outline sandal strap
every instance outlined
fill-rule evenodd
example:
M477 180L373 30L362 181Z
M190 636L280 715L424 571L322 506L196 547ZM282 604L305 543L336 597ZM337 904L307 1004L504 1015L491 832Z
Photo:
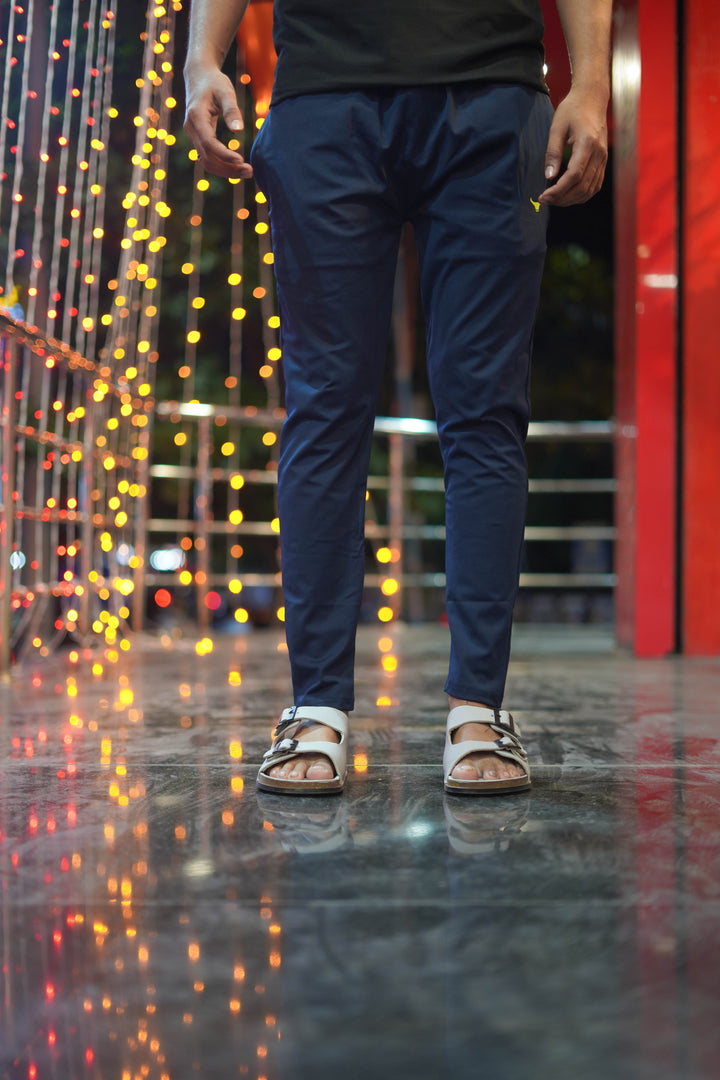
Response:
M285 733L296 735L297 731L304 723L311 722L332 728L341 738L341 742L347 735L347 715L342 711L329 707L307 706L293 706L284 710L272 734L272 738L276 740ZM295 729L291 733L287 730L295 724Z
M470 706L464 705L453 708L450 712L447 719L447 732L450 737L457 728L467 723L479 723L490 727L500 735L508 735L519 737L520 731L511 713L505 710L484 708L480 706Z

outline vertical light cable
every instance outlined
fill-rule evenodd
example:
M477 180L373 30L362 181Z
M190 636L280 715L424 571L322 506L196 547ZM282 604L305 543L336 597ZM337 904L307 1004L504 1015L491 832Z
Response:
M7 35L3 82L2 99L0 115L0 174L5 174L1 177L4 181L7 175L5 168L6 138L9 127L7 122L10 116L9 100L11 75L13 70L15 31L15 23L16 5L11 3ZM0 213L2 209L2 200L4 191L10 187L0 182ZM8 295L8 278L3 289L6 296ZM9 257L10 253L8 250L8 274L9 272Z
M58 169L58 177L53 236L54 240L48 286L49 304L45 331L48 337L54 336L57 317L57 306L63 297L60 288L60 267L61 255L67 245L63 234L63 222L68 191L67 183L71 142L70 136L73 112L69 106L72 101L77 45L80 0L74 0L67 56L67 69L64 99L65 106L61 134L58 141L61 148Z
M137 132L131 180L123 206L126 211L125 234L121 243L122 250L116 279L119 295L115 297L112 314L112 320L105 345L108 361L125 359L126 345L135 346L138 339L138 310L133 311L133 301L140 298L136 267L145 264L146 251L142 235L150 223L149 216L150 199L144 193L147 185L142 176L151 163L143 148L146 144L150 118L156 111L153 107L155 80L149 78L148 72L153 71L154 49L158 36L158 20L166 15L165 9L156 7L151 0L147 13L148 29L145 40L140 100L135 121ZM120 333L120 317L124 325ZM156 11L163 11L163 16L156 15Z
M24 149L30 66L29 59L28 34L33 19L34 0L30 0L26 16L26 32L22 39L25 46L21 80L20 103L16 133L16 148L11 200L11 212L8 233L8 241L5 295L10 295L14 282L14 268L18 257L16 249L20 207L23 200L22 185L24 166Z
M100 110L102 121L100 136L104 149L98 156L100 167L96 180L99 190L94 199L95 211L95 222L104 223L105 215L108 156L107 149L109 141L111 112L111 99L117 19L117 0L113 0L105 15L109 24L107 36L107 52L104 60L102 98ZM95 356L97 333L97 317L100 305L100 277L102 246L102 240L95 245L93 261L90 270L92 277L92 287L90 293L88 311L95 314L93 328L87 340L87 355L91 358Z
M96 53L93 63L94 90L87 124L91 128L90 149L87 156L87 191L82 265L77 306L78 312L77 342L79 350L86 356L93 356L91 344L95 337L97 322L97 306L91 303L94 281L94 270L99 267L99 260L104 232L102 216L99 212L99 197L102 191L101 177L105 176L107 168L107 145L101 135L106 125L105 92L107 80L107 52L110 28L114 21L100 14Z
M76 320L78 309L75 302L76 280L85 260L85 243L81 244L80 235L85 199L86 175L89 169L88 152L89 124L95 68L93 62L96 33L97 0L90 0L90 13L86 22L88 36L86 48L80 118L76 151L76 174L73 195L73 205L66 277L65 300L63 315L62 340L71 344L72 325L75 320L75 345L82 353L84 342L80 321Z
M57 52L55 45L58 18L59 4L54 2L52 9L48 45L48 57L40 148L40 164L39 168L36 203L34 213L34 228L26 316L26 320L31 326L34 322L38 295L38 286L40 271L43 265L42 250L44 235L44 214L46 203L47 169L50 158L49 149L52 90L56 69L54 59Z

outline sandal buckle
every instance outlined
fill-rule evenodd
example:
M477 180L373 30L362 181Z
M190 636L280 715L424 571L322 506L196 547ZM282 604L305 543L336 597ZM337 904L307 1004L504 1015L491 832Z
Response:
M274 757L290 754L296 751L299 744L298 740L292 739L284 739L274 744L263 756L268 761Z

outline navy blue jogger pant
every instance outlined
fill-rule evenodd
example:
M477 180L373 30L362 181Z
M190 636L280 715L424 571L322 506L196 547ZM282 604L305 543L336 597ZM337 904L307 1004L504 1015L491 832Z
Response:
M268 197L279 301L287 418L281 433L278 494L287 638L296 704L353 708L353 671L356 628L363 586L365 493L374 416L389 334L394 276L401 228L409 220L415 231L427 332L427 362L445 475L447 607L451 646L447 693L499 708L504 692L527 500L526 444L531 342L546 244L546 211L535 202L544 188L544 158L552 110L546 95L518 86L461 84L449 86L301 95L272 106L250 155L259 187Z

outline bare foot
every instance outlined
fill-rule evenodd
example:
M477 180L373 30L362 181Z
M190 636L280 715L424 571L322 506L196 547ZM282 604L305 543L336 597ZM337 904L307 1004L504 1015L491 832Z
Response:
M306 779L319 781L332 779L335 775L335 770L329 758L321 754L310 754L290 759L270 769L268 775L275 778L298 780ZM333 729L312 721L305 721L293 737L299 741L307 740L321 742L340 743L340 736Z
M521 777L526 774L522 768L508 759L491 753L470 753L456 765L451 774L453 779L464 781L473 781L478 779L497 780ZM493 742L499 737L489 726L474 722L461 725L454 733L452 739L454 745L468 740ZM485 709L490 707L480 703L449 697L450 709L460 705L474 705Z

